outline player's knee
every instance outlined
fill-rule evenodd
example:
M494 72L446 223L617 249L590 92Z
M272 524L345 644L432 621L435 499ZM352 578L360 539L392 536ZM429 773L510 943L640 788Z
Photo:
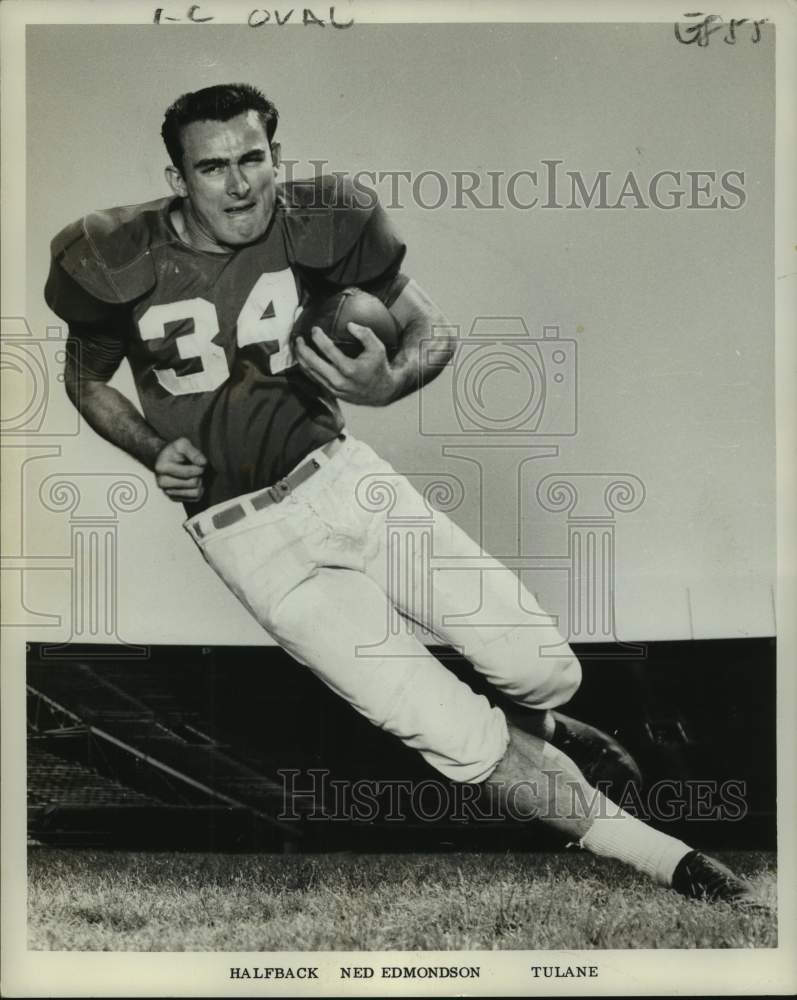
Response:
M529 708L544 709L554 708L567 702L577 691L581 683L582 675L580 662L567 646L558 655L541 658L525 671L524 675L517 678L514 685L504 688L505 692L515 701Z
M581 684L582 676L582 668L579 660L568 647L568 654L557 658L555 669L555 682L557 694L561 700L557 703L562 704L569 700L576 692Z
M528 708L541 709L554 708L566 702L574 695L581 683L581 666L567 643L553 628L536 630L523 627L513 627L479 645L474 643L466 651L475 665L493 684L513 701Z

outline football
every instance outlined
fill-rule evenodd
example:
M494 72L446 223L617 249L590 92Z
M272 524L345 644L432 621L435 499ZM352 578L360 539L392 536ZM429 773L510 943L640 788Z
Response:
M306 304L293 327L292 338L301 336L307 345L324 357L323 353L314 343L311 333L313 327L319 326L347 357L354 358L362 352L364 346L348 329L347 324L351 322L370 328L384 345L388 358L392 358L398 350L400 339L400 328L396 320L384 304L376 297L356 287L351 287L324 299L312 299Z

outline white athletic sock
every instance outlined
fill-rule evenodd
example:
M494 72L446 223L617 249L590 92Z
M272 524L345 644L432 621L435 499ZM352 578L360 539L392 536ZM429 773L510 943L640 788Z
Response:
M673 873L678 863L691 849L686 843L652 828L627 813L600 793L596 792L597 815L591 827L579 842L580 846L599 856L608 857L625 862L663 884L670 885Z

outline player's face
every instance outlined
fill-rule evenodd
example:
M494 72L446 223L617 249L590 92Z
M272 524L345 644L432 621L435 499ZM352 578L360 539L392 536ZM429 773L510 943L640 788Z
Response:
M174 168L167 169L167 175L174 190L185 198L183 213L189 240L200 249L234 248L253 242L265 234L274 210L276 187L276 168L263 125L256 111L249 111L227 121L199 121L191 123L182 130L183 168L180 173Z

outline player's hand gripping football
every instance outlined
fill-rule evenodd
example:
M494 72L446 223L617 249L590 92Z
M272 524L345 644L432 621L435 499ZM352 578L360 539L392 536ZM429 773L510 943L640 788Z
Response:
M157 484L170 499L180 502L199 500L204 492L203 475L208 462L203 453L198 449L185 436L168 443L159 453L155 462L154 469Z
M387 357L385 346L368 327L351 322L346 325L350 333L362 343L364 350L355 358L350 358L342 352L320 327L314 326L310 332L315 345L321 353L317 353L299 337L293 342L297 359L305 372L336 396L346 402L376 406L387 405L395 397L398 383Z

